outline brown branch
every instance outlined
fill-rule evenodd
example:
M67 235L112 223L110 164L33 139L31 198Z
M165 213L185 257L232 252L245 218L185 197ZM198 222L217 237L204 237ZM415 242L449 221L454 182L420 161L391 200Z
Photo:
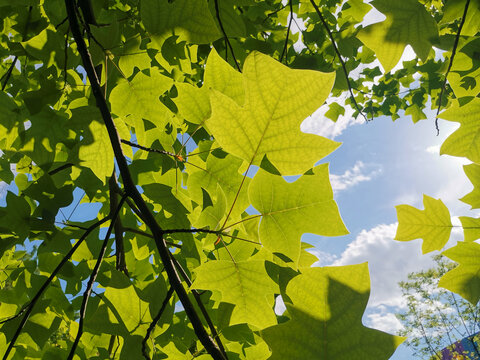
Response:
M149 152L157 153L170 156L178 160L179 161L184 162L184 160L182 156L163 150L155 149L136 144L124 139L121 139L121 142L132 147L133 147Z
M232 57L238 71L242 72L236 58L234 53L233 48L227 35L222 22L221 20L219 7L218 2L218 0L214 0L216 15L219 25L225 40L232 54Z
M148 360L152 360L151 359L147 352L146 344L150 336L156 325L160 319L174 291L173 287L170 287L166 295L161 307L156 315L150 324L148 328L145 336L143 340L142 341L142 353L144 358Z
M125 195L120 201L115 209L113 214L101 248L96 262L89 279L86 290L83 294L82 304L81 305L78 331L68 357L67 360L72 360L75 354L76 349L83 333L83 325L89 298L91 294L93 287L95 281L105 254L110 236L114 228L114 225L119 215L121 209L125 200ZM112 210L111 208L110 214L112 214Z
M125 256L124 244L123 231L123 227L120 217L114 223L115 248L116 264L116 269L124 273L128 278L129 275L126 263ZM114 170L112 175L109 180L110 194L110 212L113 212L118 206L118 199L117 194L118 184L116 175Z
M226 358L227 358L225 350L214 325L200 297L199 292L195 289L191 289L193 295L195 299L197 304L201 311L209 327L213 337L215 339L218 346ZM170 256L175 265L180 273L182 277L189 287L193 284L188 275L182 266L170 252Z
M92 92L96 99L97 105L105 124L107 130L124 186L126 194L132 199L142 216L142 218L151 231L161 259L166 271L171 285L177 294L192 325L195 333L200 341L214 360L223 360L226 358L218 347L206 331L186 291L183 286L170 257L170 253L163 237L163 233L161 228L136 187L129 172L128 165L122 151L120 139L117 132L110 112L95 72L93 63L81 33L75 9L75 0L65 0L66 7L73 36L77 44L77 49L81 56L84 68L91 85Z
M17 339L20 334L34 307L36 303L64 265L68 262L71 257L86 238L92 231L105 222L110 219L110 215L98 221L89 227L72 248L64 257L41 287L37 292L31 301L27 304L23 306L19 313L8 319L1 321L0 324L14 319L18 317L25 312L24 316L20 322L14 335L10 341L9 345L5 353L3 358L4 360L8 359L10 353Z
M441 109L441 105L444 92L446 87L447 79L449 73L451 69L458 45L461 33L463 27L465 22L470 0L467 0L465 6L464 11L459 27L458 31L456 35L449 63L445 76L440 93L439 98L439 102L436 116L435 121L435 125L437 132L437 136L439 135L438 116Z
M288 25L286 37L280 60L281 63L285 54L286 55L287 48L288 44L290 30L293 19L293 9L292 0L289 0L290 13L290 17ZM286 62L287 64L287 59Z
M357 103L353 92L345 62L344 61L340 53L334 38L325 20L318 7L313 0L309 0L315 9L329 37L335 52L339 58L346 80L351 99L354 105L357 110L364 118L368 122L367 118L362 111Z

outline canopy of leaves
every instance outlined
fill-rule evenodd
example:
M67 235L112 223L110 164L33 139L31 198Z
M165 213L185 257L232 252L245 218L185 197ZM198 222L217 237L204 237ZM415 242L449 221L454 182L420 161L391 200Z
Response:
M396 2L376 0L370 5L360 1L200 0L0 1L0 180L10 185L0 209L0 348L6 359L42 358L123 359L177 358L252 359L282 358L288 350L291 358L317 357L387 359L401 340L360 324L370 290L367 266L309 269L316 260L300 237L307 232L328 236L347 234L329 182L327 165L317 163L341 145L333 140L300 131L300 124L330 98L329 118L336 121L349 105L356 115L369 119L384 115L397 119L403 110L415 122L425 118L425 104L450 108L439 116L462 124L443 146L441 152L478 162L478 124L475 120L479 74L477 24L478 1L467 1L464 8L434 0ZM399 237L424 239L424 251L441 248L447 240L451 225L448 212L439 200L425 199L425 211L400 207ZM463 291L476 277L463 276L448 284L473 300L477 295ZM365 18L372 6L385 15L385 21L365 27ZM273 300L281 294L289 309L285 315L275 314ZM475 251L471 242L453 257L465 266L465 258ZM411 45L418 58L398 64L406 45ZM473 241L476 220L464 220L466 233ZM300 176L296 182L285 182L286 175ZM411 213L421 219L420 223L409 221ZM474 195L463 199L475 206ZM444 51L444 58L436 56L437 49ZM334 100L346 97L345 105Z

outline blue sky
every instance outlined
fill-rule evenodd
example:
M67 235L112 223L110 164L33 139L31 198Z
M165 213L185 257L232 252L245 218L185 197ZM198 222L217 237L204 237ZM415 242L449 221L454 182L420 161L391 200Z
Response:
M321 259L317 265L348 265L368 261L372 285L370 301L363 319L365 325L393 333L399 329L400 324L393 314L404 306L397 283L405 279L409 272L425 269L433 265L429 254L421 256L421 240L402 242L393 240L396 229L396 214L395 205L408 204L423 209L422 198L423 194L442 199L452 212L454 224L458 215L472 215L468 206L457 200L473 189L463 172L462 165L468 163L463 159L439 155L439 146L458 126L454 123L440 120L440 136L436 135L433 110L429 114L429 118L414 125L409 117L402 117L394 122L386 117L378 118L371 122L356 121L347 115L336 124L323 117L321 108L316 114L306 120L302 126L303 131L324 135L344 144L322 162L330 162L331 181L339 208L350 235L334 238L321 237L305 234L303 240L315 245L314 253ZM391 359L395 360L412 359L412 353L402 345ZM463 237L458 228L454 230L447 248Z

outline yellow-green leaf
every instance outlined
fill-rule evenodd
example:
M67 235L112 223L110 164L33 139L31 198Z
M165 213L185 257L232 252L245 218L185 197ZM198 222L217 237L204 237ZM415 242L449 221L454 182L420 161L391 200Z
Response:
M290 320L286 322L266 329L262 331L262 336L272 350L271 360L303 360L307 359L364 360L381 360L388 359L403 340L403 338L387 334L377 330L365 327L362 323L362 316L368 301L370 290L370 282L367 263L358 265L335 267L311 268L303 270L301 274L293 278L287 285L286 293L293 303L286 303Z
M478 259L480 258L480 245L474 242L458 242L456 246L441 253L459 264L459 266L445 274L439 281L439 286L447 289L460 295L474 305L476 305L480 299L480 264Z
M478 121L478 115L480 111L480 99L476 98L464 106L460 106L457 101L447 110L438 115L440 116L438 117L446 120L460 123L460 127L444 141L440 150L440 154L444 154L461 157L466 157L470 160L476 163L480 163L480 121Z
M422 251L424 254L435 250L440 250L446 244L449 239L452 228L451 217L448 209L440 199L435 199L424 194L423 203L426 210L421 210L409 205L396 205L398 221L398 225L395 240L402 241L408 241L420 238L424 240L422 246Z
M292 70L269 57L254 51L247 58L244 65L243 79L245 88L245 102L242 107L232 99L218 91L211 91L212 117L205 123L220 145L227 151L253 164L259 164L266 154L271 163L284 175L292 175L301 174L313 166L316 162L336 149L340 144L320 136L302 133L300 129L300 123L322 105L331 90L335 77L334 73L324 73L308 70Z
M89 125L89 130L93 139L92 141L85 141L83 146L81 144L79 151L80 165L87 168L91 169L96 176L106 184L106 177L111 177L114 167L114 154L107 131L104 125L94 120Z
M230 325L245 323L256 327L260 329L276 324L276 317L273 310L274 300L274 293L279 291L278 287L268 275L265 268L265 262L260 260L251 260L234 262L230 260L217 260L208 262L203 264L195 270L196 278L191 287L195 289L202 289L206 290L219 291L222 296L222 301L235 305L230 320Z
M337 205L333 198L333 192L330 184L328 172L328 164L323 164L314 168L313 174L303 176L293 183L287 183L281 176L273 175L265 171L261 170L256 174L249 188L249 197L252 204L262 216L259 228L259 238L264 247L274 253L281 253L291 259L297 266L301 251L301 243L300 238L303 233L312 233L327 236L335 236L344 235L348 232L340 216Z
M463 165L465 173L471 182L474 187L473 190L462 198L460 200L470 205L472 209L476 209L480 208L480 165L476 164Z
M392 1L390 0L375 0L369 3L386 16L386 20L367 26L358 33L357 37L368 47L375 52L378 59L384 68L385 72L389 72L399 61L407 44L411 45L418 57L425 61L432 47L432 41L436 39L438 35L437 25L434 19L426 9L424 5L415 0Z

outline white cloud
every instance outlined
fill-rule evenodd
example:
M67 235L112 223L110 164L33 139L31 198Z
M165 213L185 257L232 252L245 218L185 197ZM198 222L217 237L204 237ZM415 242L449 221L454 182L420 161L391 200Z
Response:
M332 97L328 98L325 104L318 109L309 117L305 119L301 125L301 131L326 137L332 139L338 136L348 127L357 124L363 124L364 120L359 116L357 119L353 118L354 110L349 106L345 106L345 101L349 94L345 91L340 97L336 98ZM334 102L337 102L345 108L345 114L339 116L338 120L335 122L325 117L325 113L329 110L329 104Z
M430 146L426 148L426 152L430 153L431 154L438 155L440 151L440 145L433 145L431 146Z
M365 319L365 325L379 330L394 334L399 333L397 332L403 328L403 326L400 321L396 318L395 314L390 311L386 306L377 306L373 312L366 313L364 317Z
M316 248L307 249L308 252L314 255L318 258L318 261L313 264L312 266L317 266L315 267L324 266L331 264L336 260L339 259L337 255L321 251Z
M371 170L366 169L373 166L368 166L361 161L357 161L354 166L350 169L346 170L343 174L339 175L334 174L330 174L330 179L333 190L338 191L347 189L361 182L368 181L370 180L381 172L381 168L377 165Z

